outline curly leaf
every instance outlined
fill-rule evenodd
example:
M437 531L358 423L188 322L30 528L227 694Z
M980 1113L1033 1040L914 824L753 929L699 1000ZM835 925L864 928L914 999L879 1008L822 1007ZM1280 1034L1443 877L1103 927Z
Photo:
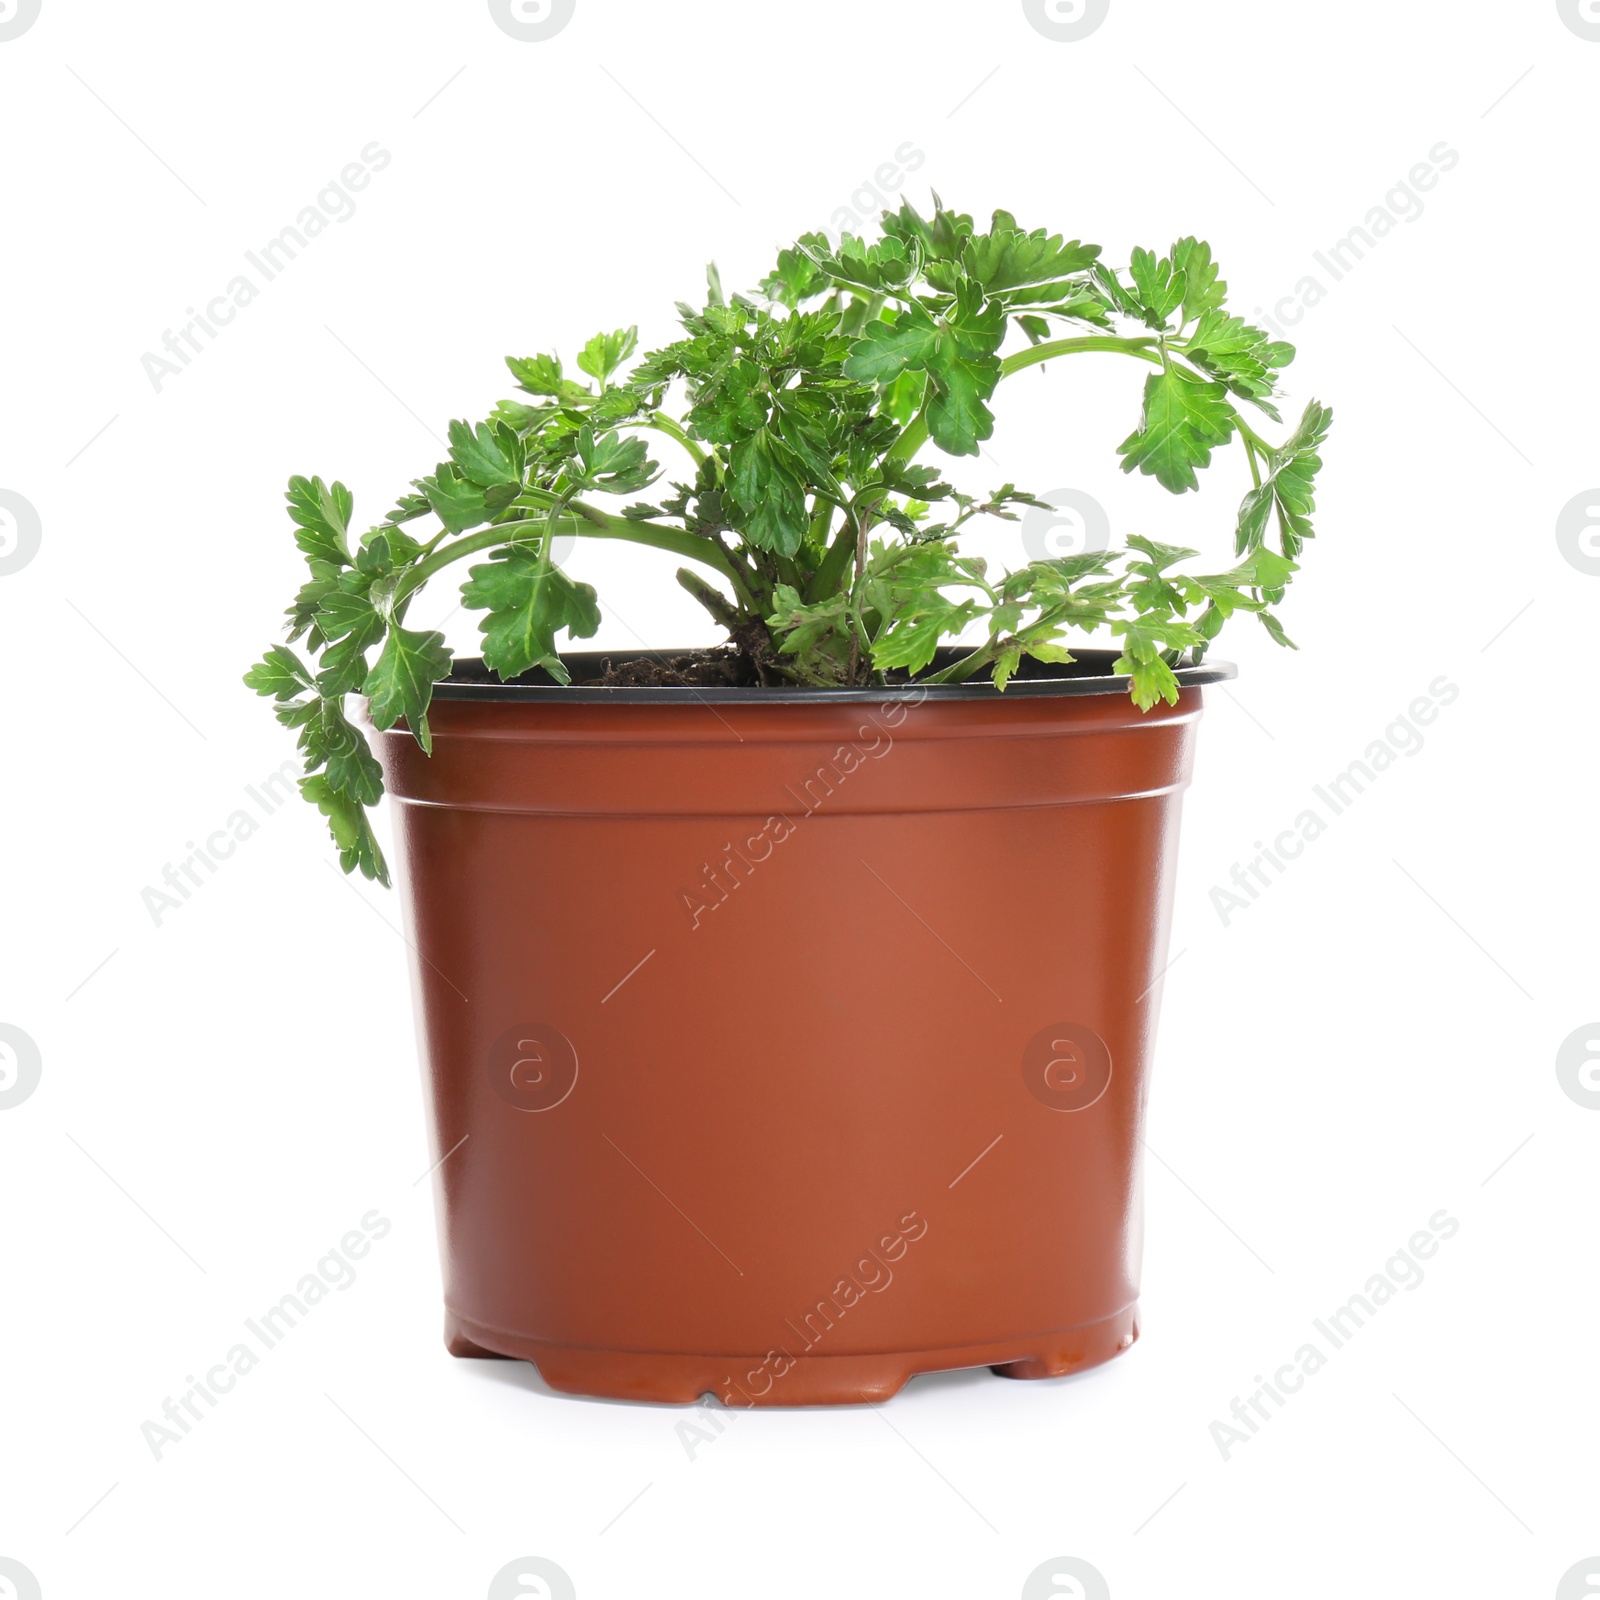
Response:
M635 438L624 438L614 430L596 435L587 425L579 430L573 472L575 488L620 495L635 492L654 482L657 475L656 464L649 459L645 441Z
M795 454L776 436L766 427L731 448L732 488L746 519L745 534L752 544L790 557L799 549L808 529L805 500L805 484Z
M1025 234L1014 227L998 227L990 234L967 239L961 260L968 276L992 295L1029 285L1056 284L1093 266L1100 254L1100 247L1075 240L1066 243L1061 235L1049 235L1044 229ZM996 213L997 221L1006 218L1006 213Z
M449 424L450 455L464 481L483 489L510 483L521 485L524 466L524 453L522 444L513 431L503 423L493 426L481 422L473 429L465 421L455 420Z
M297 526L296 543L309 559L342 567L350 565L349 552L345 541L353 505L352 493L341 483L335 482L330 489L320 477L292 476L289 481L286 497L290 516Z
M1137 470L1154 477L1173 494L1199 488L1194 468L1209 465L1212 450L1228 441L1237 420L1222 383L1197 383L1176 370L1153 375L1147 380L1140 428L1118 447L1125 473Z
M1132 253L1129 272L1133 281L1144 320L1148 326L1157 329L1167 329L1171 313L1184 302L1187 291L1187 279L1183 272L1175 270L1171 258L1158 258L1151 252L1137 247Z
M546 561L538 549L514 545L489 562L472 567L461 592L464 606L489 613L481 621L484 662L503 679L513 678L535 666L542 666L563 681L567 678L556 654L555 634L565 628L573 637L591 637L599 627L600 615L593 587L572 581L560 568Z
M593 398L592 391L588 387L564 378L560 359L553 355L542 354L531 358L506 357L506 365L524 392L552 398L566 404L580 403Z
M853 345L844 366L845 376L860 382L889 384L906 372L925 368L938 345L940 330L934 319L919 306L911 306L893 320L881 320L870 323Z
M363 875L388 887L390 881L387 867L362 804L349 795L336 789L324 775L316 774L300 779L302 795L316 805L327 821L335 843L339 849L343 870L349 872L359 869Z
M1241 553L1261 546L1273 510L1277 512L1283 554L1291 559L1299 555L1305 541L1315 536L1310 517L1315 508L1315 479L1322 466L1320 450L1332 425L1333 411L1314 400L1309 403L1293 435L1267 458L1266 471L1260 485L1248 492L1241 503L1236 532L1236 549Z
M1113 622L1111 631L1123 639L1123 653L1113 665L1114 673L1129 675L1132 698L1141 710L1149 710L1160 698L1176 705L1180 690L1172 668L1163 655L1188 647L1204 645L1205 639L1193 625L1178 619L1158 616L1142 616Z
M270 695L281 701L290 699L312 686L311 675L293 651L283 646L272 646L261 662L251 667L242 680L260 696Z
M448 676L452 657L441 633L434 631L415 631L391 624L382 650L363 686L373 724L383 730L394 726L402 717L424 751L431 754L431 736L426 717L434 683Z
M577 364L580 369L604 384L615 370L634 352L638 342L637 326L596 335L589 340L577 357Z

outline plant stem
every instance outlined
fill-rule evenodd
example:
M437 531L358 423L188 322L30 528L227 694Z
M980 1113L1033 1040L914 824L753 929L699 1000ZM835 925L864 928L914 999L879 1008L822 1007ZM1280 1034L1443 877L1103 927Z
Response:
M673 419L660 412L651 412L643 421L643 425L652 428L673 438L689 453L698 467L703 467L707 459L706 454Z
M1108 335L1093 335L1047 342L1004 358L1001 363L1002 378L1055 358L1071 354L1100 352L1130 354L1159 365L1162 358L1155 348L1159 342L1156 338L1124 338ZM888 453L888 459L905 462L913 458L928 438L927 402L906 427Z
M993 637L967 656L927 678L918 681L929 684L960 683L970 679L997 654L996 646L999 641Z
M1256 449L1247 435L1244 439L1245 450L1254 487L1259 489L1261 485L1261 477L1257 462Z
M824 599L838 588L840 578L854 551L856 539L854 513L848 513L818 567L808 588L806 598L813 604Z
M732 636L736 634L743 619L739 608L697 574L681 567L676 574L677 582L708 611L716 622Z
M1002 378L1062 355L1097 352L1130 354L1159 365L1162 358L1155 348L1159 342L1156 338L1123 338L1107 335L1096 335L1047 342L1013 354L1001 361Z
M1236 416L1236 426L1242 438L1250 445L1260 452L1263 458L1269 458L1272 452L1272 447L1258 435L1246 424L1241 416Z
M863 583L867 562L867 537L870 524L870 508L859 508L856 514L856 533L854 553L854 574L851 589L850 610L854 625L848 661L848 682L855 684L863 647L870 651L871 642L867 637L861 607L863 595Z
M904 463L912 459L928 438L927 406L926 402L903 431L887 454L887 459Z
M672 552L712 567L732 581L742 598L748 600L744 587L722 550L709 538L651 522L614 518L581 502L573 501L568 508L575 535L590 537L621 539ZM444 567L465 556L487 549L519 542L518 530L530 530L521 537L532 537L535 530L542 534L549 526L549 518L543 515L488 526L467 534L410 567L397 585L395 599L397 605ZM523 497L558 506L562 497L537 490L528 490Z
M419 559L425 559L432 554L449 535L449 529L441 528L439 532L419 550Z

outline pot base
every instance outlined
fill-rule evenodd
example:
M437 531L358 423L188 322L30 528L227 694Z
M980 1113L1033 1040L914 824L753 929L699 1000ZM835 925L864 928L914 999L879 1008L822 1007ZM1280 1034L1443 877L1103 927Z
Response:
M532 1363L551 1390L590 1397L681 1404L695 1403L708 1394L730 1407L867 1404L891 1399L915 1374L985 1367L1005 1378L1028 1379L1066 1376L1106 1362L1130 1347L1139 1336L1137 1302L1111 1317L1071 1329L984 1344L940 1349L850 1355L781 1357L789 1366L778 1374L778 1362L762 1356L659 1354L558 1345L476 1323L454 1312L446 1313L445 1342L450 1355L462 1358L521 1359Z

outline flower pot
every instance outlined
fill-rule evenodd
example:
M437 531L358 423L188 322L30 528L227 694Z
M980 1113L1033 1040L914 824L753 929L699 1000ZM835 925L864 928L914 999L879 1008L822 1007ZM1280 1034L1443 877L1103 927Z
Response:
M1234 675L1224 664L1182 670L1180 703L1140 714L1104 652L1084 652L1068 676L926 690L584 689L471 681L471 662L435 692L431 759L401 730L376 736L396 814L399 883L409 925L433 1139L449 1350L532 1360L551 1388L596 1396L774 1405L882 1401L918 1372L985 1365L1014 1378L1064 1375L1109 1359L1138 1337L1141 1125L1166 939L1179 819L1204 684Z

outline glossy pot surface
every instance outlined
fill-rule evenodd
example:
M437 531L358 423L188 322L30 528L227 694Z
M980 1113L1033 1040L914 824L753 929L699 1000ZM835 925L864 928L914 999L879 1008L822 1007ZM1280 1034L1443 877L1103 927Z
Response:
M1117 679L1109 692L949 695L907 687L826 699L659 689L582 697L447 685L433 703L431 759L401 730L376 736L397 816L399 882L408 918L433 1135L449 1348L531 1360L557 1390L682 1403L712 1392L729 1405L879 1401L917 1372L986 1364L1019 1378L1063 1374L1110 1358L1138 1336L1140 1141L1180 818L1202 693L1140 714Z

